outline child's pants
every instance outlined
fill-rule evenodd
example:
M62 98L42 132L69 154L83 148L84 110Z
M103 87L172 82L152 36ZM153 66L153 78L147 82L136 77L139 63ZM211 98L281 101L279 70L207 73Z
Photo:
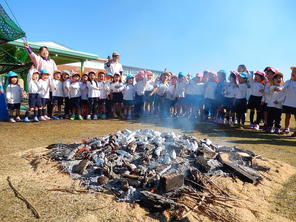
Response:
M235 107L237 118L238 124L244 124L245 120L245 115L247 108L247 101L244 97L243 99L235 99Z
M136 92L135 99L135 108L134 110L135 114L137 117L141 117L143 115L144 99L144 95L138 95Z
M89 100L89 109L90 115L97 115L98 113L98 99L96 96L95 98L91 98L87 99Z
M272 128L274 124L275 128L281 129L280 128L282 127L280 126L282 110L274 107L267 107L268 113L267 126L270 128Z
M66 97L65 98L65 102L64 111L65 115L69 115L70 114L71 106L70 102L70 98Z

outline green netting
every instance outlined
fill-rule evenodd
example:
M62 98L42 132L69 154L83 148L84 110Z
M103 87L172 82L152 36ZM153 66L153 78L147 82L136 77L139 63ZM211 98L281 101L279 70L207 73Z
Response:
M0 5L0 40L3 44L3 42L12 41L20 38L25 36L25 32L18 26L12 21L5 11L1 4Z

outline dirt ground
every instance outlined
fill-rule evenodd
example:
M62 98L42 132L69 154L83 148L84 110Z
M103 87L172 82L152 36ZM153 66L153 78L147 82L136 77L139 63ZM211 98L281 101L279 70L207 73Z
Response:
M236 220L243 221L296 221L296 139L282 135L268 135L258 132L247 130L225 128L209 123L196 124L188 121L172 121L161 123L157 120L150 119L139 122L127 122L115 120L85 121L74 121L64 120L25 124L21 123L13 124L0 122L0 221L36 221L31 213L26 207L24 203L15 197L6 180L9 175L13 184L23 196L27 198L41 215L41 221L167 221L167 217L163 215L151 214L137 205L116 202L111 195L103 194L75 194L53 191L48 189L76 187L81 190L78 181L72 180L68 175L60 173L54 163L48 163L43 159L37 157L48 151L44 147L53 143L78 141L84 138L106 135L126 128L130 129L151 128L162 131L168 131L172 130L179 133L191 134L199 138L211 138L214 143L232 145L251 150L264 157L260 164L271 168L270 172L263 176L267 176L260 185L243 184L239 181L231 181L227 179L219 179L219 184L232 195L242 199L229 211ZM193 221L198 220L207 221L207 219L202 217L189 217Z

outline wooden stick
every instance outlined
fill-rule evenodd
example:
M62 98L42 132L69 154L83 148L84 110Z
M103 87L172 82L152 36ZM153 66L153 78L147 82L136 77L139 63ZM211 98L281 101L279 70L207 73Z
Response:
M72 194L79 193L89 193L89 191L87 190L77 190L73 189L59 188L54 188L52 189L46 189L49 191L54 191L67 192Z
M16 197L21 200L25 203L28 209L30 209L33 214L35 218L39 219L40 217L39 213L37 211L28 201L28 200L21 195L12 184L10 180L10 179L9 175L7 178L8 184L13 191Z

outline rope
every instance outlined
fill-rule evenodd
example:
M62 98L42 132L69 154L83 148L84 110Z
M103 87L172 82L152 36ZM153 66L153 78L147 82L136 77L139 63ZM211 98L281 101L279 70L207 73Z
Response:
M10 7L7 1L8 0L4 0L4 1L6 4L6 5L8 8L14 19L18 26L22 29L22 28L19 23L16 17ZM27 41L26 34L24 37L21 38L24 39Z

